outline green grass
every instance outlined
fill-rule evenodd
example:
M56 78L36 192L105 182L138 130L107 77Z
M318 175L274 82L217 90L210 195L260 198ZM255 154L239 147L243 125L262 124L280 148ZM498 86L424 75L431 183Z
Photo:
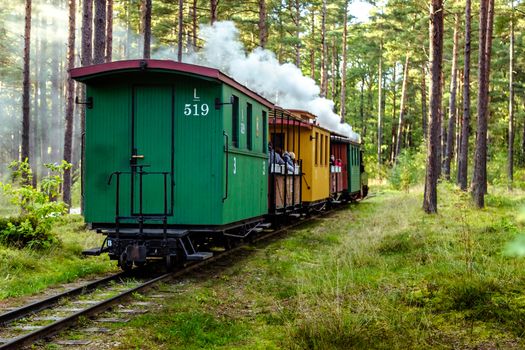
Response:
M421 189L413 189L408 194L381 189L381 194L324 219L292 231L286 237L265 246L247 250L242 258L230 266L184 283L166 302L162 312L136 317L119 334L121 348L198 349L375 349L524 348L522 337L525 327L525 259L507 257L504 253L506 245L523 231L523 224L517 218L525 201L523 193L510 194L490 189L495 193L487 197L487 209L477 210L470 206L468 197L447 185L441 185L439 214L431 216L423 214Z
M17 213L17 209L9 200L5 195L1 189L0 190L0 217L6 217L14 215L18 214Z
M83 249L98 246L102 243L103 237L91 231L85 231L81 216L75 215L70 215L64 217L54 229L54 233L60 238L60 244L48 250L41 251L37 250L11 248L0 245L0 300L11 297L22 296L38 292L52 285L69 282L88 275L116 270L116 265L105 256L97 257L84 257L80 254Z

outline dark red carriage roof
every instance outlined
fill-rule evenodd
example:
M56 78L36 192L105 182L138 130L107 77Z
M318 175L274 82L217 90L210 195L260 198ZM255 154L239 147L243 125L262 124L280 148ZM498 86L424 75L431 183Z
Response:
M130 60L118 61L88 66L84 67L74 68L69 71L71 78L80 81L86 81L99 75L109 73L121 71L157 70L167 71L182 72L215 79L228 85L238 90L269 108L273 108L274 104L223 73L217 69L191 64L177 62L170 60L138 59Z

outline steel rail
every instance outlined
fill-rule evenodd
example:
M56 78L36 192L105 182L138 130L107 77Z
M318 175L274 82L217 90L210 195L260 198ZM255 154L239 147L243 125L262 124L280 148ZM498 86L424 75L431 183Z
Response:
M203 267L215 261L230 255L243 248L249 244L259 242L280 234L284 233L288 230L304 224L331 213L335 210L341 209L347 206L341 206L334 209L326 211L321 214L315 215L303 220L298 221L274 231L256 237L250 242L236 246L212 257L203 261L190 263L178 271L167 273L146 282L138 286L123 292L109 299L103 301L83 310L77 312L73 314L34 331L14 338L4 344L0 344L0 350L13 349L17 349L31 344L38 340L50 337L62 330L70 327L76 325L81 317L90 317L100 313L109 309L114 305L119 303L130 296L134 293L144 291L150 288L155 284L166 280L180 277L198 268Z
M91 282L79 287L65 291L65 292L31 303L2 314L0 314L0 325L4 326L19 319L38 312L49 308L55 305L63 298L84 294L110 282L118 279L127 275L123 272L119 272L119 273Z

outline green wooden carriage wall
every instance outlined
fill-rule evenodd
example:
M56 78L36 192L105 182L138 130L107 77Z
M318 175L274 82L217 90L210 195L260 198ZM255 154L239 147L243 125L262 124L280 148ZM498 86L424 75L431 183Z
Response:
M152 60L131 60L73 69L70 76L87 85L86 101L85 168L83 195L85 220L94 227L105 227L115 222L117 196L119 201L120 216L133 215L139 213L153 215L168 209L168 225L220 226L260 217L267 213L267 117L272 104L235 81L214 69L168 61ZM116 194L115 172L119 172L119 195ZM143 171L141 192L138 171Z

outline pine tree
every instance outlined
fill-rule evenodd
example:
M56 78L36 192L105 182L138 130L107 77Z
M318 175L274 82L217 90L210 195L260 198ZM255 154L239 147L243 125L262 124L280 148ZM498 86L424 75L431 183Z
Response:
M492 33L494 10L494 0L481 0L480 7L479 44L478 77L479 81L478 100L478 106L477 131L474 170L472 185L472 194L475 205L479 208L484 208L484 196L487 190L487 168L486 170L487 152L488 110L490 65L490 60L492 44Z
M24 40L23 69L23 81L22 104L23 117L22 120L22 134L21 157L22 160L29 160L30 152L29 148L30 128L30 55L31 33L31 16L32 4L31 0L25 0L25 17Z
M66 162L71 163L72 159L73 120L74 106L73 100L74 96L74 83L73 79L69 78L67 80L67 88L65 122L64 145L63 157ZM76 0L69 0L69 28L68 43L67 64L68 70L73 69L74 68L75 54L75 34L76 12ZM63 202L69 207L71 207L71 168L64 169L63 180Z
M442 71L443 45L443 12L444 10L442 0L432 0L430 19L430 57L431 61L430 102L430 114L428 140L425 186L423 208L428 213L437 213L437 187L438 173L440 165L438 155L440 151L439 137L440 127L440 112L442 96L442 83L441 79Z
M451 72L450 95L448 112L449 116L447 132L445 157L444 168L443 172L446 179L450 181L451 161L454 154L455 125L456 123L456 105L457 79L458 41L459 31L459 13L455 13L455 20L453 42L453 48Z
M94 18L94 39L93 62L95 64L100 64L105 62L106 40L106 0L94 0L95 15Z
M470 68L471 46L471 0L466 0L465 11L465 40L464 59L463 82L463 112L461 126L461 138L460 136L461 143L459 147L458 180L458 183L462 191L467 191L468 154L470 115Z

